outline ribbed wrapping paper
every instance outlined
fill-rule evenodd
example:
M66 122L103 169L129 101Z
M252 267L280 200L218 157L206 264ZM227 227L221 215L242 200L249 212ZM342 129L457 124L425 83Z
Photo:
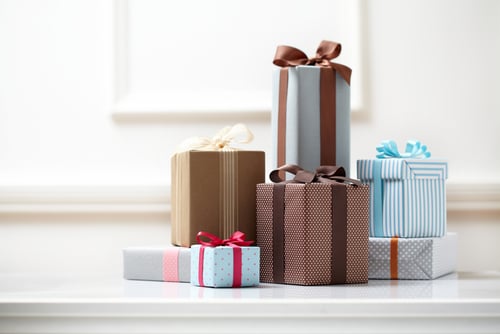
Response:
M189 248L184 247L162 246L146 246L142 247L130 247L123 249L124 278L132 280L148 280L159 281L186 282L190 282L190 261L191 253Z
M448 174L448 161L436 159L371 159L371 160L357 160L357 176L361 181L370 185L370 236L377 237L439 237L446 235L446 189L445 184ZM380 185L375 181L377 172L377 163L380 180Z
M265 156L263 151L239 151L189 151L177 153L171 158L172 170L172 216L172 244L187 247L197 243L196 234L200 231L204 231L227 238L236 230L240 230L246 234L249 240L255 240L256 227L255 218L255 187L257 183L263 182L265 171Z
M450 273L456 270L457 260L457 233L447 233L445 237L431 238L375 238L371 237L369 240L369 279L402 279L425 280L433 279Z

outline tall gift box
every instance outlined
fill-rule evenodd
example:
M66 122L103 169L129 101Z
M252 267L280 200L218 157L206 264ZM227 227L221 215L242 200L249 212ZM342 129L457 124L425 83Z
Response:
M352 179L344 178L345 172L341 167L326 166L318 168L315 173L308 172L295 165L285 165L271 172L271 180L279 183L263 183L257 185L257 244L261 249L261 282L303 285L323 285L349 283L366 283L368 278L368 240L369 186ZM293 181L282 182L277 172L283 170L296 174Z
M264 181L265 163L264 151L253 151L233 150L228 147L228 143L235 130L234 126L231 130L227 128L212 139L203 141L209 143L208 148L193 145L198 148L176 153L171 159L172 183L172 233L172 244L188 247L196 243L196 234L200 231L204 231L227 238L237 229L245 233L249 239L255 240L256 228L255 185Z
M144 247L130 247L123 249L124 271L124 278L131 280L148 280L159 281L182 282L190 282L190 249L185 247L159 246L146 246Z
M369 243L369 279L398 279L425 280L434 279L452 272L456 269L457 259L457 235L454 233L447 233L444 237L434 238L370 238Z
M315 57L309 59L301 50L288 46L279 46L273 63L281 67L274 72L273 79L272 124L274 154L273 159L274 167L290 163L299 165L306 169L311 170L321 165L336 165L343 166L349 176L350 156L350 83L351 69L343 65L329 61L335 58L341 53L341 45L337 43L328 41L322 41L319 46Z
M446 235L446 191L445 182L448 176L448 164L446 160L430 158L417 158L422 155L416 147L421 147L420 142L408 142L407 151L415 150L416 154L401 155L395 158L396 154L387 155L377 159L357 160L357 174L360 181L370 184L370 236L377 237L399 237L408 238L431 237L440 237ZM395 147L393 141L391 147Z

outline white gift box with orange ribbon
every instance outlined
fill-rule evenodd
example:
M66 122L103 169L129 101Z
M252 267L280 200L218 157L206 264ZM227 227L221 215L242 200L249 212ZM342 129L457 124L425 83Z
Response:
M431 238L383 238L369 237L369 271L368 275L369 279L402 279L425 280L434 279L452 272L456 270L457 260L457 233L447 233L445 237Z

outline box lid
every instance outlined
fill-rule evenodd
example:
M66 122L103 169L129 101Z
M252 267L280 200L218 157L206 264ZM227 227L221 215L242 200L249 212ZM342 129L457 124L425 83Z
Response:
M442 159L401 159L365 159L357 161L357 177L362 181L368 181L373 180L373 172L375 161L380 161L381 165L381 178L385 180L416 179L448 179L448 164L446 160Z

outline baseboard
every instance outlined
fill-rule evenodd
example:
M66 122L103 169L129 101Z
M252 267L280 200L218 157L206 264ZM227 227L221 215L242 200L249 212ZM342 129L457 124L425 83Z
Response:
M5 214L42 213L102 213L106 212L119 213L170 213L170 189L169 185L147 186L83 186L6 186L0 187L0 213ZM476 211L500 211L500 184L462 183L447 184L447 207L449 212Z

